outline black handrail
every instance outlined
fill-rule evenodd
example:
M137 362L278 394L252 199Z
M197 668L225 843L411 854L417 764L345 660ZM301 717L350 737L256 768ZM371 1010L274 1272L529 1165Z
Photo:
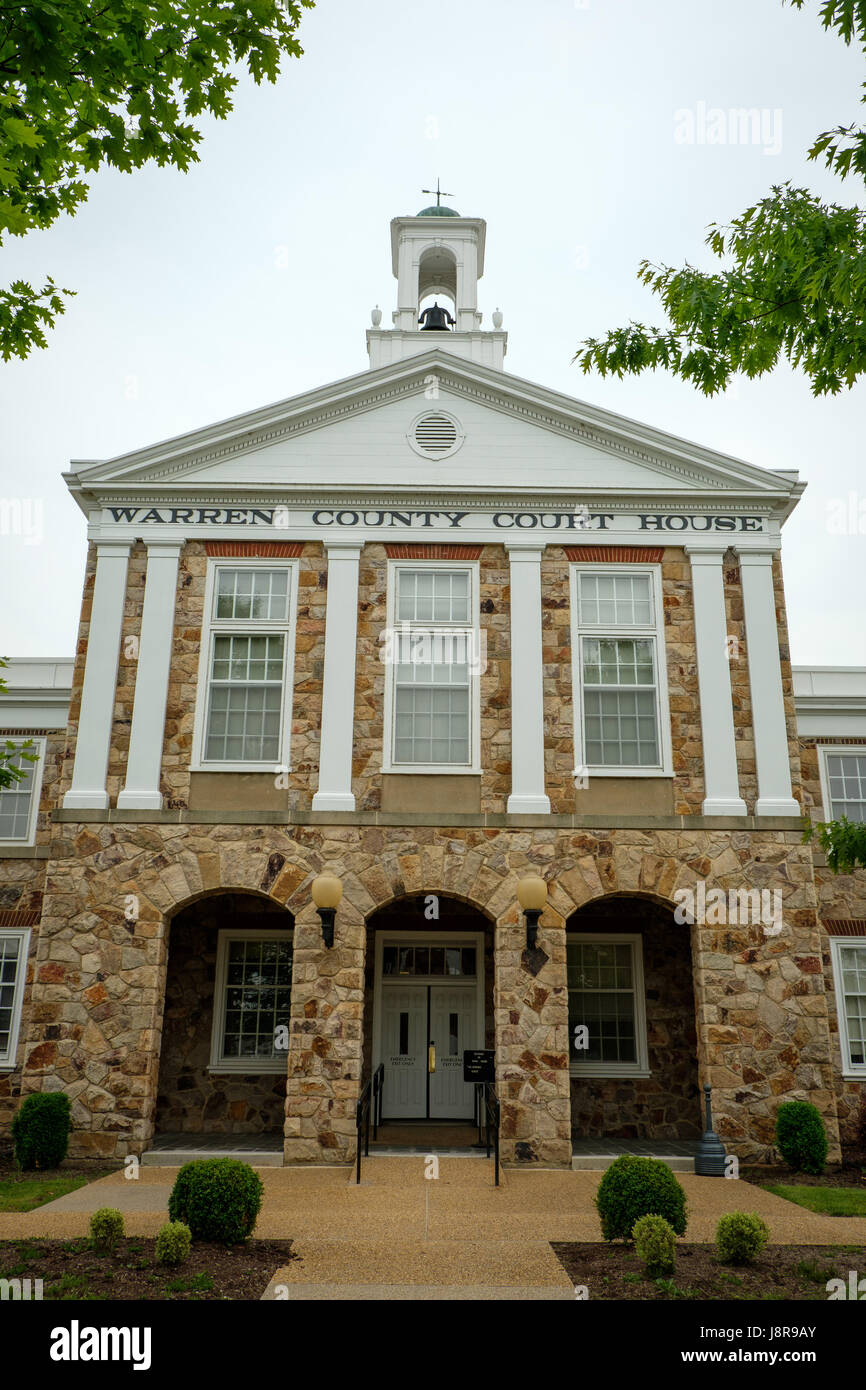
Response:
M362 1088L356 1107L356 1184L360 1184L362 1139L363 1134L363 1157L369 1157L371 1117L373 1126L373 1138L377 1138L378 1129L382 1116L382 1100L384 1085L384 1064L380 1063L371 1077Z
M370 1114L371 1106L372 1078L366 1082L361 1091L356 1108L356 1127L357 1133L356 1150L356 1184L360 1184L361 1176L361 1164L362 1132L364 1137L364 1156L369 1157Z
M378 1136L378 1128L382 1120L382 1110L385 1068L381 1061L373 1074L372 1080L373 1136L375 1141Z
M499 1149L499 1137L501 1108L492 1083L484 1082L475 1084L479 1134L479 1144L486 1146L486 1157L491 1158L491 1143L494 1151L495 1177L495 1186L499 1185L500 1164Z

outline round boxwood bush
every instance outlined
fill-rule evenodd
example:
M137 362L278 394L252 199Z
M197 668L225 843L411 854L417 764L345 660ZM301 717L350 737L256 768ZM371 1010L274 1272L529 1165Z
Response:
M800 1101L783 1102L778 1109L776 1119L776 1143L786 1163L795 1170L813 1174L822 1174L826 1163L827 1147L826 1129L819 1111L811 1103Z
M155 1255L158 1263L169 1266L178 1265L184 1262L189 1255L191 1242L191 1232L189 1227L179 1220L163 1224L157 1235L155 1245Z
M668 1166L660 1160L647 1157L624 1155L616 1160L604 1173L595 1200L600 1217L603 1237L608 1241L630 1238L636 1221L643 1215L663 1216L677 1235L684 1235L686 1228L685 1192Z
M96 1250L102 1252L109 1252L113 1250L118 1240L124 1238L124 1222L122 1214L118 1209L102 1208L92 1214L90 1220L90 1234L93 1245Z
M674 1271L676 1233L668 1222L662 1217L654 1215L646 1215L636 1220L632 1233L637 1254L643 1261L647 1275L651 1278L669 1277Z
M752 1262L760 1253L766 1244L769 1237L769 1228L759 1215L740 1212L734 1212L721 1216L716 1231L716 1246L719 1257L724 1264L746 1264Z
M169 1199L169 1215L172 1221L183 1221L190 1229L193 1239L235 1244L244 1241L254 1229L262 1201L263 1184L251 1165L229 1158L194 1160L180 1169Z
M55 1168L62 1162L67 1153L70 1127L70 1101L65 1092L37 1092L26 1097L13 1117L11 1126L16 1159L21 1169L27 1170Z

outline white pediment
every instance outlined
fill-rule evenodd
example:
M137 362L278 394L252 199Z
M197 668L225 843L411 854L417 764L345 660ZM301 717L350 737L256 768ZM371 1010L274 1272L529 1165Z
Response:
M411 492L548 494L576 500L600 496L741 497L783 502L799 491L795 475L760 469L497 371L458 360L437 350L389 367L368 371L325 388L102 464L79 465L70 480L74 491L92 496L197 493L290 494L380 490L389 495ZM422 457L411 443L417 419L434 411L453 417L463 437L458 450L443 458Z

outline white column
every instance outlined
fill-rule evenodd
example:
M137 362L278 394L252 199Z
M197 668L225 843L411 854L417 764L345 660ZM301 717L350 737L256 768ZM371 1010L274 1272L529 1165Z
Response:
M742 583L758 789L755 815L802 816L801 808L792 795L789 749L783 697L771 551L741 550L739 556Z
M146 581L137 664L135 693L125 785L118 796L117 807L160 810L163 804L160 777L169 675L173 643L173 633L179 557L182 543L148 542Z
M351 811L356 808L352 789L352 759L354 724L359 561L361 547L357 541L327 541L326 546L328 558L325 645L319 777L318 789L313 798L312 807L314 811Z
M705 793L702 809L704 815L746 815L747 807L739 792L724 593L723 570L724 549L704 550L685 546L691 562L698 681L700 701Z
M106 782L112 728L129 557L131 542L97 542L97 557L84 676L71 787L64 797L64 808L105 809L109 806Z
M511 728L512 790L507 803L507 812L514 814L550 814L550 804L544 788L543 670L541 612L541 561L544 548L540 546L506 542L510 563L511 683Z

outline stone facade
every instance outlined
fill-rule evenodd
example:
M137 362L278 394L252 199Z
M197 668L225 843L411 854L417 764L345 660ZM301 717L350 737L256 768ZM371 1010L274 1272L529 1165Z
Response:
M169 923L189 902L218 891L264 895L295 914L294 968L285 1125L287 1162L348 1161L354 1149L354 1108L362 1073L367 919L382 905L409 894L440 891L475 907L495 922L494 1010L498 1089L503 1107L503 1152L506 1159L562 1165L569 1161L571 1124L564 924L579 907L613 893L636 894L672 907L676 888L706 882L726 889L761 883L782 889L787 932L770 939L759 928L694 927L692 965L696 1013L698 1080L712 1083L718 1127L730 1149L745 1158L766 1156L772 1144L774 1112L780 1097L808 1096L824 1114L834 1155L839 1151L829 1023L810 852L795 832L521 829L365 825L359 815L352 824L260 825L142 823L58 825L39 936L31 1007L25 1019L25 1091L63 1087L73 1098L76 1130L72 1152L78 1156L117 1157L146 1148L155 1127L161 1046L173 1025L165 1010ZM334 948L326 952L309 893L310 880L325 866L337 872L345 885ZM549 880L550 897L535 952L527 952L516 896L517 879L537 871ZM136 899L137 919L125 915L130 894Z

